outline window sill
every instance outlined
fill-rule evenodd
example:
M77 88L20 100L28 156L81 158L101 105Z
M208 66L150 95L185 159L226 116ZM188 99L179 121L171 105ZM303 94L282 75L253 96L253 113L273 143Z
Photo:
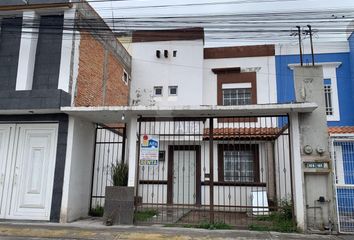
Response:
M266 187L266 183L258 182L214 182L213 185L216 186L242 186L259 187ZM205 181L201 183L201 185L208 186L210 185L210 183L209 181Z

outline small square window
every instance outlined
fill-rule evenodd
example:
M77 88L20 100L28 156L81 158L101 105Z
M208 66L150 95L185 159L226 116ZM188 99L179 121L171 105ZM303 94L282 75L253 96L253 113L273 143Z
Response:
M174 50L173 53L173 57L177 57L177 50Z
M176 96L177 94L177 88L179 87L175 86L169 86L169 95L172 96Z
M163 87L157 86L159 87L154 87L154 96L162 96Z
M123 74L122 79L125 83L126 84L128 84L129 78L129 77L128 73L124 70Z

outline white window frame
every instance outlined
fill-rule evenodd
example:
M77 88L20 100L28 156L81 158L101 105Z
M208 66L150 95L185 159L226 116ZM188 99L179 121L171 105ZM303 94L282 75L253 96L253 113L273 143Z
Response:
M162 97L163 95L163 86L154 86L153 89L153 96L156 97ZM160 94L156 94L156 89L161 89L161 94L159 95Z
M224 104L224 92L223 90L232 89L250 89L251 91L251 97L250 101L252 102L252 83L248 82L246 83L223 83L222 85L222 96L223 106Z
M333 114L331 115L327 115L327 121L340 121L340 112L338 94L337 80L337 76L336 72L337 68L341 66L342 62L323 62L321 63L315 63L316 66L322 66L323 68L323 80L326 79L331 79L332 98L332 102ZM288 67L292 70L293 70L295 66L299 66L299 64L289 64Z
M176 85L172 86L169 86L168 89L168 95L171 96L178 96L178 86ZM176 94L171 94L171 90L172 88L176 88Z

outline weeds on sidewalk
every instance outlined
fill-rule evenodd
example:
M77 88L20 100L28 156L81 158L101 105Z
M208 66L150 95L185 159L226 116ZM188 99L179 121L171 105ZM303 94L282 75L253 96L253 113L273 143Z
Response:
M290 233L291 232L297 232L297 228L293 221L292 216L293 218L292 211L292 206L289 201L285 200L281 202L281 206L280 210L276 212L272 212L270 215L257 217L257 223L254 223L248 226L250 230L261 231L273 231Z
M185 228L195 228L213 230L224 230L231 229L233 228L229 225L225 223L221 222L210 223L208 222L202 222L198 224L186 224L182 225L176 224L166 224L165 227L181 227L181 226Z
M148 210L140 211L135 212L134 217L135 221L146 221L151 218L157 215L158 214L157 210L153 209L146 209Z

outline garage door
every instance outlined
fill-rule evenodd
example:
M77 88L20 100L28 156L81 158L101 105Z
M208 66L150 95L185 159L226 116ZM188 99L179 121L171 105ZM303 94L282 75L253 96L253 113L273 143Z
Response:
M50 216L56 153L58 124L15 124L13 125L0 125L0 154L1 177L0 194L1 208L0 217L7 219L40 220L49 220Z

